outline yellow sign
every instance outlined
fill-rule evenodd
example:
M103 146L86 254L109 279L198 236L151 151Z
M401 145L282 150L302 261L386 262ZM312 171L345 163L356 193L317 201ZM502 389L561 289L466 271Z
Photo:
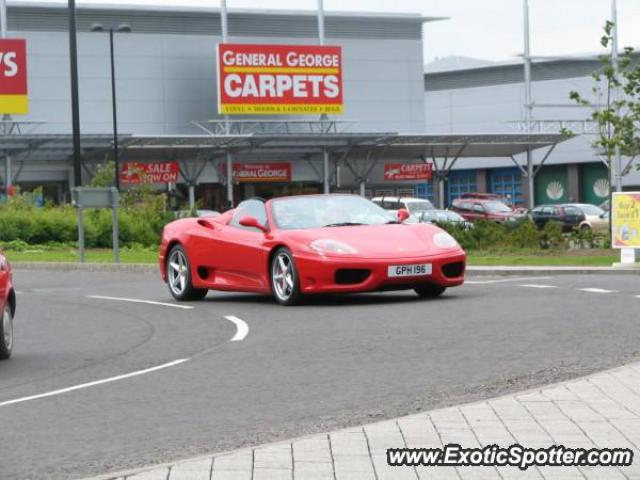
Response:
M612 248L640 248L640 192L617 192L613 194L613 200L611 212L612 226Z

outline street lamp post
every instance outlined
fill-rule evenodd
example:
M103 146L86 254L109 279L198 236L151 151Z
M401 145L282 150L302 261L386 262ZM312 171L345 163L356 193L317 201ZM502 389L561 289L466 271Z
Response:
M110 52L111 83L112 99L112 113L113 135L113 151L115 174L115 186L118 191L120 190L120 183L119 170L120 172L119 161L118 133L117 124L117 110L116 93L115 70L114 45L114 32L131 32L131 26L127 24L121 24L115 28L112 27L108 29L109 36ZM94 24L91 28L91 32L104 32L105 30L104 26L100 24Z

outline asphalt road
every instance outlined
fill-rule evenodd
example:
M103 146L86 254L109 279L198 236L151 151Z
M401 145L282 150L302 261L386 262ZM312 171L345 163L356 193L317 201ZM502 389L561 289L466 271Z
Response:
M503 279L477 278L435 300L421 300L411 292L321 297L299 307L279 307L266 297L242 294L210 293L205 301L189 304L193 309L88 297L96 295L173 303L165 287L155 275L126 273L55 272L17 272L18 308L14 357L0 366L0 479L78 478L384 419L440 406L489 397L592 372L640 358L640 283L637 276L560 276L549 278ZM242 341L231 341L237 331L228 314L242 319L251 329Z

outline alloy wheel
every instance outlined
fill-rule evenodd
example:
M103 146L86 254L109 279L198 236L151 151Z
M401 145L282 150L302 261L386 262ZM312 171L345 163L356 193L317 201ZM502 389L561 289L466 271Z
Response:
M293 293L294 289L294 266L291 258L286 252L279 252L273 262L272 273L272 281L274 290L279 299L285 301L289 299Z
M6 350L10 351L12 350L13 336L13 319L11 309L9 305L6 305L3 314L2 318L3 334L3 339Z
M168 266L168 279L171 290L175 295L182 295L187 287L188 265L187 260L184 254L181 250L177 249L172 252L172 253L169 259Z

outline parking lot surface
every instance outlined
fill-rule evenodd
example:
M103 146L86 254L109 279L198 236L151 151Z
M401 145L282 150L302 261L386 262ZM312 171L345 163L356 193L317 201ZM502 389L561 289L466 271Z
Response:
M598 275L497 278L479 277L435 300L422 300L410 292L318 297L299 307L286 308L275 305L269 297L212 292L203 302L176 305L156 275L127 273L17 271L18 306L15 357L0 365L0 446L11 454L2 459L2 479L77 478L342 428L496 396L570 378L631 362L639 357L640 324L637 320L640 293L634 276Z

